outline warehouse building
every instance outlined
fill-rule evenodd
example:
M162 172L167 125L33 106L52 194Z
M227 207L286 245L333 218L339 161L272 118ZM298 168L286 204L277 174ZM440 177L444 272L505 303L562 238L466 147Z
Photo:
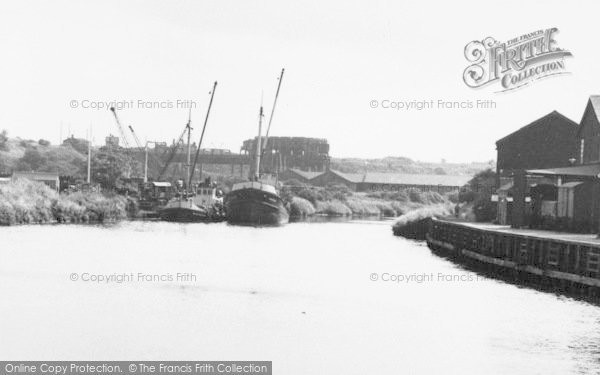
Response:
M448 192L457 191L471 179L471 176L441 175L426 175L387 173L345 173L330 169L325 172L309 180L313 185L322 186L341 184L345 185L353 191L362 192L367 192L386 191L390 192L414 189L424 192L428 191L437 192L442 194Z

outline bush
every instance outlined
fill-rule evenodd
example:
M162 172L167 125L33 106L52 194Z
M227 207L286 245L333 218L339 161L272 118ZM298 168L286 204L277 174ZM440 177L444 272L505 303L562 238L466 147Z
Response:
M442 205L438 205L429 207L425 207L411 211L404 215L403 215L395 222L394 227L401 227L407 225L412 222L416 222L425 219L433 217L440 217L452 215L452 210L450 206L441 204Z
M53 212L56 219L60 222L65 222L70 221L75 222L79 222L84 220L86 208L81 205L75 202L65 199L56 202L53 208Z
M382 214L379 208L373 201L371 201L364 199L352 198L348 198L345 203L347 207L351 210L352 214L356 215L365 216L373 216Z
M313 215L315 214L315 209L313 205L307 200L303 198L297 197L292 197L290 204L290 216L301 217Z
M39 145L46 147L51 145L51 142L49 141L44 139L40 139L38 142Z
M99 193L84 193L78 192L64 196L66 200L73 202L84 207L85 211L84 220L104 222L102 221L116 220L120 220L127 217L127 201L126 197L116 196L110 198L106 197Z
M332 199L336 199L341 201L345 201L347 197L352 196L353 194L352 190L349 189L346 185L342 184L330 184L326 186L325 191L330 194Z
M102 222L108 220L119 220L127 217L128 207L131 211L133 202L122 196L107 197L98 193L87 194L79 193L60 195L42 183L34 182L24 179L0 186L0 225L7 225L33 223L47 223L55 221L63 222L88 220Z
M6 130L2 130L2 132L0 132L0 151L8 151L8 135Z
M16 213L14 207L7 201L3 199L0 194L0 225L11 225L16 224Z
M352 211L343 203L338 200L332 200L330 201L318 201L316 207L316 213L322 214L330 216L348 216L352 215Z

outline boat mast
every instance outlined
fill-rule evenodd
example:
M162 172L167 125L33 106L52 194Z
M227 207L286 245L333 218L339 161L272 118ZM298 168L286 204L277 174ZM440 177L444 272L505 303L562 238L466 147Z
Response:
M197 162L200 152L202 143L206 128L210 112L212 106L213 100L217 85L217 81L215 81L211 92L211 96L204 123L200 139L197 148L196 153L190 175L189 174L188 186L191 186L192 181L194 174Z
M186 181L191 181L190 177L191 155L191 142L190 144L191 138L191 107L190 105L188 121L186 126L188 134L187 137L187 161L186 165L187 169L186 177ZM189 193L190 190L190 184L186 185L186 189Z
M279 80L273 105L269 120L265 138L265 141L262 148L261 153L264 153L265 148L266 148L270 130L272 121L274 114L278 97L283 77L285 69L283 67L280 74L278 81Z
M263 113L263 108L261 104L259 115L259 122L258 133L256 150L255 155L255 180L258 180L260 177L260 169L261 149L262 151L261 144L262 123Z

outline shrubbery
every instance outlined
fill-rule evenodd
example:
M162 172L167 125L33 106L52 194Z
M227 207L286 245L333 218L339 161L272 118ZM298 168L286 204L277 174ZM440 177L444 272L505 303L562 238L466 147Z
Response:
M354 193L346 185L329 185L325 187L310 186L297 181L292 185L288 180L281 190L281 197L286 203L291 216L306 216L314 214L334 216L347 216L351 215L362 216L376 216L395 217L407 212L424 206L444 204L448 203L448 199L436 192L421 192L416 189L403 190L395 192Z
M98 193L86 193L60 194L43 184L23 179L4 185L0 185L0 225L11 225L18 224L60 222L85 222L89 221L100 222L123 219L127 217L128 207L131 211L131 204L128 198L118 196L108 197Z
M294 217L302 217L307 216L314 215L316 210L312 204L307 200L303 198L299 197L292 197L289 207L290 215Z

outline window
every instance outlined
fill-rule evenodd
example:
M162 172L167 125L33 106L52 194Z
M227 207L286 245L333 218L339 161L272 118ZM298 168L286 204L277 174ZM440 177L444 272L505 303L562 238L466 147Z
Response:
M580 142L580 163L583 164L584 160L584 152L585 140L582 138Z

